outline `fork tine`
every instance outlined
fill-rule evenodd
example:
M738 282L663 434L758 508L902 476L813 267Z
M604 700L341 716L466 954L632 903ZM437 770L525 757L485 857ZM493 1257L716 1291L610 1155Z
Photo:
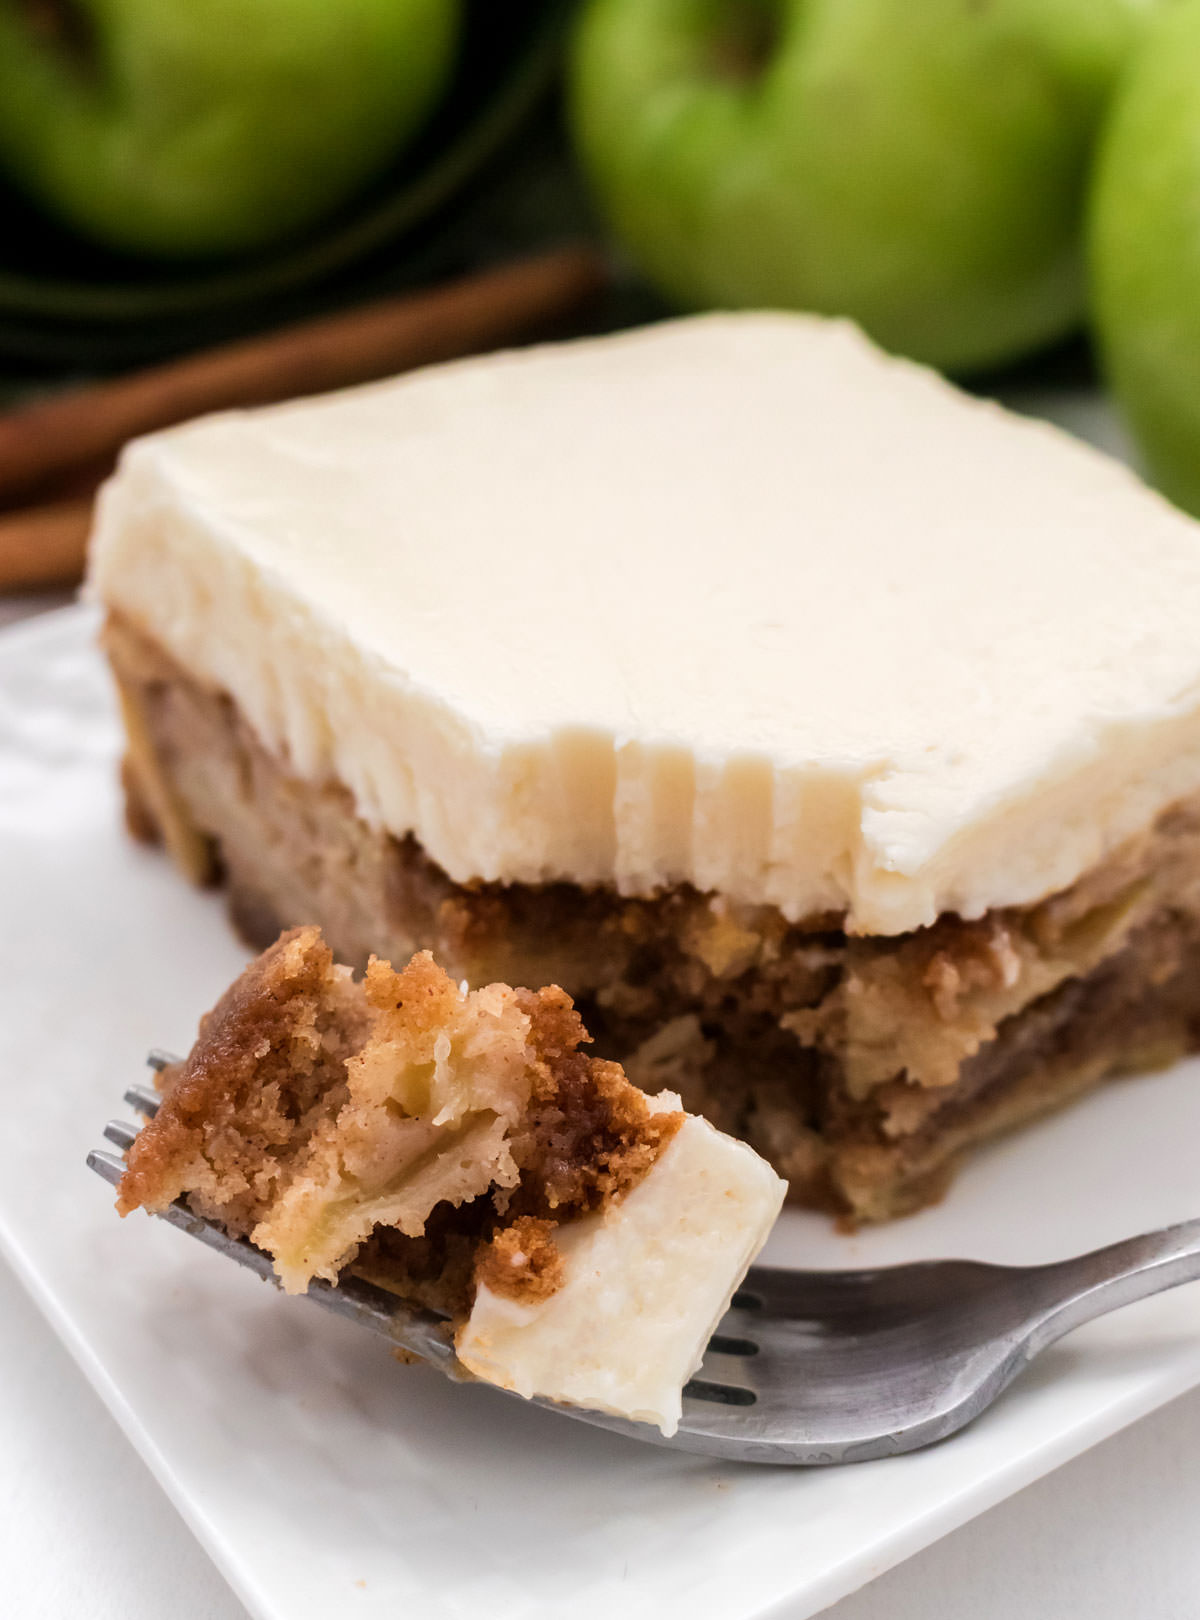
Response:
M123 1151L127 1151L132 1145L138 1133L138 1128L127 1121L119 1120L111 1120L105 1127L103 1132L104 1138Z
M755 1358L723 1354L710 1343L700 1366L693 1376L698 1379L713 1383L737 1385L753 1380L753 1363Z
M161 1095L152 1088L134 1085L127 1089L124 1094L124 1101L147 1118L153 1118L157 1112L161 1102ZM154 1048L149 1051L146 1059L147 1065L157 1073L180 1061L176 1055L162 1049Z
M436 1365L451 1377L465 1377L458 1365L447 1323L433 1313L411 1305L358 1277L346 1274L334 1285L316 1278L310 1284L305 1297L378 1333ZM235 1238L179 1201L153 1215L241 1265L277 1288L281 1286L270 1256L243 1238ZM119 1182L126 1168L123 1159L102 1150L91 1150L86 1164L112 1186ZM138 1132L116 1121L111 1128L132 1139Z
M123 1175L126 1167L122 1159L101 1150L93 1150L88 1153L87 1162L89 1167L111 1185L116 1185Z

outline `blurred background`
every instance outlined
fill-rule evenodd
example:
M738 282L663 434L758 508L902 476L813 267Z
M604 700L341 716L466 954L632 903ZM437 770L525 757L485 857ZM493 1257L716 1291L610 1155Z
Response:
M143 120L133 104L96 115L110 126L128 117L110 159L98 161L83 127L62 133L71 119L61 97L92 94L68 52L80 18L120 9L74 0L0 0L0 34L23 32L24 74L33 77L33 56L56 57L61 84L45 83L39 110L58 173L75 161L88 207L32 153L24 162L5 150L4 100L21 65L0 66L0 354L10 378L125 368L445 277L597 228L569 153L560 84L574 6L566 0L379 0L278 0L239 7L194 0L196 58L211 56L211 32L230 20L226 49L235 54L247 25L263 27L260 59L212 84L207 60L191 62L177 39L164 42L161 64L143 63L142 80L157 66L161 82L121 86L131 100L142 90L151 103ZM403 29L393 41L371 14L409 9L418 31L438 25L447 37L423 65L423 84L410 82ZM214 110L201 99L204 91L236 104L203 156L213 167L201 175L196 154L178 150ZM365 127L341 114L340 100L356 104L365 74L377 76L379 107ZM169 200L138 232L129 229L130 196L140 186ZM340 143L344 161L315 189L311 183L312 149ZM170 199L172 187L200 194L207 216L183 226ZM309 60L293 41L290 61L276 57L277 34L303 25L312 26ZM394 61L360 49L343 21L353 9L363 12L363 44L394 51ZM328 83L324 127L303 99L315 78ZM387 103L416 101L416 116L379 130ZM131 4L126 26L135 31L155 6ZM158 0L169 31L178 0ZM179 98L172 114L160 111L159 97ZM144 156L128 150L139 139L147 144Z
M887 348L1009 397L1048 385L1087 392L1101 377L1149 477L1182 506L1200 509L1200 0L836 0L376 0L0 0L0 594L68 586L79 577L91 495L125 438L203 410L320 390L476 349L716 307L784 307L848 316Z

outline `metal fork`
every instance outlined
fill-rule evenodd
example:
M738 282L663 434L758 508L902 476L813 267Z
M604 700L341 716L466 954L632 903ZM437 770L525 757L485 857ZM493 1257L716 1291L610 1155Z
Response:
M981 1414L1041 1350L1085 1322L1142 1298L1200 1278L1200 1219L1117 1243L1074 1259L1033 1267L1011 1267L968 1261L921 1262L883 1269L813 1272L752 1268L710 1342L698 1375L685 1387L682 1425L669 1441L650 1426L541 1399L536 1405L641 1440L722 1459L775 1464L816 1465L864 1461L911 1451L946 1438ZM315 1280L306 1297L379 1333L392 1344L430 1362L452 1378L469 1379L456 1360L448 1322L350 1274L335 1286ZM161 1218L276 1284L271 1258L244 1239L234 1239L178 1202ZM112 1185L124 1171L121 1157L93 1150L87 1164ZM117 1120L103 1134L124 1153L136 1137L136 1127ZM160 1101L151 1090L132 1088L124 1100L150 1118ZM149 1062L158 1069L173 1059L155 1052Z

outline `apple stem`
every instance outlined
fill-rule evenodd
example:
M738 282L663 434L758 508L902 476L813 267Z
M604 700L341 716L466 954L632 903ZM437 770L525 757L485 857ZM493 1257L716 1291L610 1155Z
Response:
M68 61L75 70L84 73L92 73L96 64L96 42L90 18L73 0L16 0L16 8L23 17L29 30Z
M737 84L750 84L760 78L775 52L781 30L778 0L727 0L721 26L711 46L711 61L718 76Z

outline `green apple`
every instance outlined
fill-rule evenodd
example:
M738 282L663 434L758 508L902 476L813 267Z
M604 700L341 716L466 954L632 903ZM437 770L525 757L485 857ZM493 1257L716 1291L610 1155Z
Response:
M1090 152L1116 75L1156 0L591 0L582 14L572 53L571 108L577 147L602 209L646 275L680 305L800 307L853 316L885 346L955 371L997 365L1063 334L1079 322L1083 306L1081 223Z
M1200 4L1187 0L1162 14L1137 54L1118 93L1097 157L1088 230L1094 319L1105 368L1141 448L1151 477L1177 502L1200 516Z
M0 166L37 201L84 233L118 248L171 257L247 252L301 231L379 171L423 122L449 77L459 30L461 0L0 0Z

